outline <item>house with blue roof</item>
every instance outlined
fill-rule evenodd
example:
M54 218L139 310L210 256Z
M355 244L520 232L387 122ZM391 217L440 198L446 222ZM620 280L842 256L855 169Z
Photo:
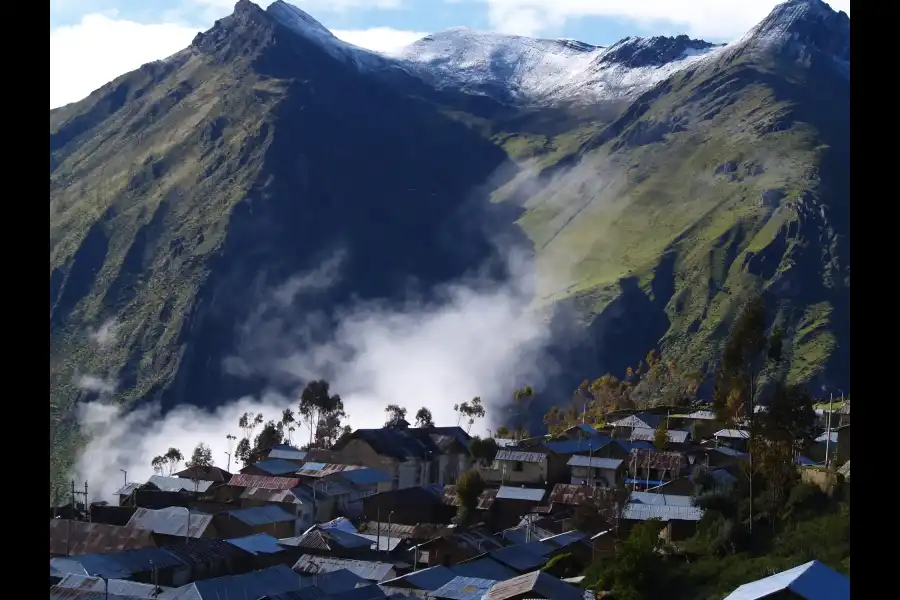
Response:
M851 596L849 579L821 562L814 560L782 572L741 586L724 599L726 600L849 600Z
M260 534L265 534L278 538L283 538L295 535L299 526L297 517L293 514L274 504L266 505L233 510L220 513L215 516L217 530L231 538Z
M249 465L240 470L240 474L265 476L270 477L293 477L295 472L302 468L295 462L280 458L269 458Z
M144 583L155 583L165 586L180 586L190 581L191 573L190 566L178 557L164 548L143 548L107 554L90 554L50 559L50 570L59 576L71 574L133 581Z
M285 566L277 566L240 575L228 576L194 582L172 590L165 591L158 596L158 600L220 600L227 599L260 598L270 594L274 594L301 589L301 580L293 570Z

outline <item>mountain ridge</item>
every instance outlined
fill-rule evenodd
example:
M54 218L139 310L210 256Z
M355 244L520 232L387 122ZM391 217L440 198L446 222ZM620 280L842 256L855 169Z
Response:
M120 380L117 402L194 403L205 406L262 389L264 382L231 379L221 365L260 283L260 272L276 282L316 265L342 247L347 252L346 279L320 301L337 306L354 298L392 298L407 291L411 278L424 290L458 278L495 255L490 236L471 230L471 223L490 219L492 228L534 249L538 304L584 321L583 327L551 349L566 372L546 387L564 393L587 376L621 372L653 347L709 373L731 320L745 299L761 291L786 339L784 375L795 381L849 388L849 70L841 66L850 31L838 13L821 11L815 0L791 1L736 43L710 49L695 62L634 87L634 93L601 102L517 106L512 96L488 97L434 85L383 57L361 58L354 46L336 46L309 20L299 33L247 0L239 1L234 11L180 53L117 78L78 103L51 110L51 433L54 473L66 470L65 450L78 440L72 409L88 396L73 383L83 373ZM99 353L84 333L115 317L117 340ZM676 52L694 40L658 37L656 50ZM591 54L575 43L567 52Z

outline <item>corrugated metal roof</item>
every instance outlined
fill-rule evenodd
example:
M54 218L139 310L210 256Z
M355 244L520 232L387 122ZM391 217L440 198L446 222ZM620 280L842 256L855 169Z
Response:
M136 482L130 482L119 488L115 493L115 495L122 496L126 496L131 494L135 490L140 488L143 484Z
M294 571L306 574L327 572L342 569L347 569L360 577L369 581L380 582L384 580L394 568L393 564L378 562L363 561L311 555L302 555L293 567Z
M653 442L655 439L656 429L640 428L634 428L631 433L630 439L637 441L646 441ZM689 432L687 431L668 429L667 432L668 441L672 443L682 444L686 442Z
M848 578L820 562L815 560L769 577L743 585L727 596L724 600L759 600L770 596L778 592L788 590L800 597L812 600L851 600L850 583Z
M588 538L587 534L577 530L568 531L540 539L542 543L551 545L557 548L563 548L582 541Z
M69 588L61 588L55 585L50 588L49 593L50 600L143 600L146 596L139 596L115 594L111 592L107 595L103 590L98 591L91 589L86 590Z
M360 586L373 587L370 581L365 580L349 570L343 569L319 573L314 575L302 576L303 586L313 586L319 589L327 595L329 599L336 595L341 594L354 589Z
M267 555L285 552L285 547L278 544L278 539L267 534L257 534L248 536L224 540L225 542L253 555Z
M304 486L299 489L310 489L309 493L312 494L314 489L314 494L319 497L329 497L352 494L354 490L346 484L331 480L325 481L319 480L314 483L313 486Z
M385 482L391 481L391 477L387 474L378 470L370 468L362 468L360 469L345 470L340 473L340 477L352 484L357 485L374 485Z
M629 497L629 502L651 505L686 506L693 506L692 498L689 496L647 492L632 491Z
M482 598L497 581L488 579L456 576L431 594L434 598L452 600L481 600Z
M494 461L510 461L534 463L541 463L545 461L547 457L546 453L537 452L532 452L516 450L503 449L498 451L495 457Z
M501 486L497 492L496 497L497 500L521 500L539 503L543 498L546 493L545 489L537 488L527 488L507 486Z
M551 537L554 534L550 531L533 525L525 524L521 524L517 527L507 529L502 532L502 538L513 544L523 544L535 540Z
M151 598L158 592L158 588L153 585L118 579L108 579L108 592L112 595L129 596L143 598ZM107 583L103 578L73 574L65 576L56 584L57 588L87 590L103 593L107 590Z
M457 564L450 567L453 572L460 576L503 581L517 576L519 573L507 566L489 557L486 556L481 558Z
M577 506L591 501L593 495L595 490L594 486L563 484L556 484L550 493L549 502L552 504L557 504Z
M298 496L295 490L284 489L247 488L242 493L240 499L250 499L262 502L291 504L300 505L304 503L302 498Z
M162 491L175 492L185 491L188 492L206 492L214 482L201 480L193 481L188 479L177 477L171 477L154 475L149 478L148 483L153 485Z
M656 504L628 503L623 510L622 519L645 521L653 518L657 518L664 522L672 520L689 521L699 521L703 514L702 508L691 506L676 506Z
M567 466L586 467L615 470L619 468L624 462L622 459L615 459L595 457L580 455L574 455L568 460Z
M698 410L687 414L683 414L671 415L672 418L678 418L694 420L715 420L716 417L713 411L709 410Z
M308 453L297 449L272 449L268 455L268 459L280 459L298 461L303 461Z
M829 432L825 431L819 436L814 440L817 442L824 443L828 441L833 444L838 442L838 431L833 431Z
M275 490L279 489L286 490L297 488L300 484L300 479L296 478L272 477L267 477L255 475L240 474L236 474L229 480L227 485L237 487L254 488L271 489Z
M489 510L495 501L498 489L485 489L480 495L478 500L477 509L484 510ZM442 491L442 504L449 506L459 506L459 499L455 485L445 485Z
M71 573L104 577L110 579L128 579L137 573L150 572L153 568L162 569L181 566L186 566L184 562L163 548L144 548L105 554L88 554L66 559L55 558L50 561L51 568L61 573Z
M581 452L596 452L613 441L611 437L599 436L586 439L546 441L542 445L550 451L556 454L573 454Z
M94 553L106 553L135 548L152 547L157 546L151 533L145 530L128 527L59 519L50 519L49 548L50 554L63 555L76 555Z
M255 600L268 594L274 594L298 589L300 584L296 573L286 566L279 565L273 567L239 575L221 577L199 581L160 594L159 600Z
M520 597L529 592L535 592L544 598L556 600L584 600L583 590L541 571L534 571L508 580L496 583L484 597L484 600L506 600Z
M714 434L714 437L719 437L729 439L749 439L749 433L747 430L733 429L721 429Z
M193 568L225 564L232 565L237 561L248 558L248 553L220 539L202 539L192 539L187 543L182 543L166 546L165 550Z
M263 506L227 511L229 516L251 526L259 526L277 523L287 522L296 520L296 516L286 511L277 505L270 504Z
M373 550L384 551L393 552L403 540L402 538L383 535L382 536L367 534L354 534L369 540L371 542Z
M723 446L724 447L720 447L714 448L712 450L728 456L744 459L748 458L750 454Z
M679 452L661 452L653 450L633 448L630 453L627 467L629 472L639 471L647 468L654 469L662 469L670 472L672 477L678 476L684 463L684 455Z
M254 468L260 470L273 476L283 476L293 474L301 468L294 462L280 458L271 458L260 461L251 465L246 468Z
M432 591L438 589L457 576L447 566L438 565L409 573L393 579L380 582L383 586L404 587L412 587L419 590Z
M637 413L611 423L611 425L615 427L646 428L655 429L662 422L663 418L662 416L644 412L640 413Z
M546 556L553 550L549 548L545 548L546 554L540 553L536 550L542 549L539 542L530 542L525 544L520 544L492 551L489 553L489 557L522 573L540 568L546 563Z
M185 536L188 528L188 518L190 521L190 531L187 537L201 537L212 522L213 515L190 511L190 517L187 509L180 507L170 507L157 510L142 508L138 508L128 523L128 527L143 529L159 534L175 536Z
M319 524L318 527L322 529L335 529L354 534L358 533L357 528L345 517L338 517L327 522Z

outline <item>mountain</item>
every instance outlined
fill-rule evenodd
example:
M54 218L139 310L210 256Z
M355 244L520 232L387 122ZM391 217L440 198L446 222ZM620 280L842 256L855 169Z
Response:
M849 388L849 18L818 0L788 0L737 42L720 47L686 37L627 38L605 49L568 40L538 40L455 29L426 37L392 58L341 42L311 16L280 1L265 10L241 0L233 12L177 55L125 74L78 102L50 112L51 441L57 473L66 468L66 448L76 441L71 408L86 395L75 383L86 373L118 378L117 401L208 404L259 390L260 383L230 378L221 365L262 282L278 282L323 262L337 247L345 250L344 279L320 301L331 308L353 299L396 298L414 280L422 291L456 278L492 257L492 235L514 236L533 247L538 278L535 303L581 320L582 326L553 350L567 369L549 388L569 391L580 379L623 370L655 346L681 362L711 371L734 314L750 295L761 290L786 340L784 372L791 380ZM116 318L116 341L97 353L84 333Z

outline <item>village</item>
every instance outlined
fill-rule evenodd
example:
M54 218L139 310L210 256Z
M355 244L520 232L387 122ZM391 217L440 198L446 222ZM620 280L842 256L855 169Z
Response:
M79 502L74 482L72 502L50 510L50 599L271 600L368 600L405 597L464 600L576 600L608 596L582 588L584 566L609 558L635 525L652 523L666 544L677 544L691 536L705 512L692 501L700 486L731 487L749 458L747 430L722 428L711 409L697 406L675 412L670 408L608 413L603 428L580 423L555 434L522 439L474 438L461 427L413 427L402 418L376 429L359 429L344 434L329 450L301 450L285 442L254 450L246 466L233 474L211 464L150 477L148 481L126 481L116 493L119 502ZM816 408L817 424L823 431L795 461L801 480L828 491L841 479L850 480L850 403ZM788 598L849 598L849 579L815 560L764 580L746 582L727 599ZM488 442L489 452L475 451L473 441ZM816 595L815 590L830 589L831 596Z

